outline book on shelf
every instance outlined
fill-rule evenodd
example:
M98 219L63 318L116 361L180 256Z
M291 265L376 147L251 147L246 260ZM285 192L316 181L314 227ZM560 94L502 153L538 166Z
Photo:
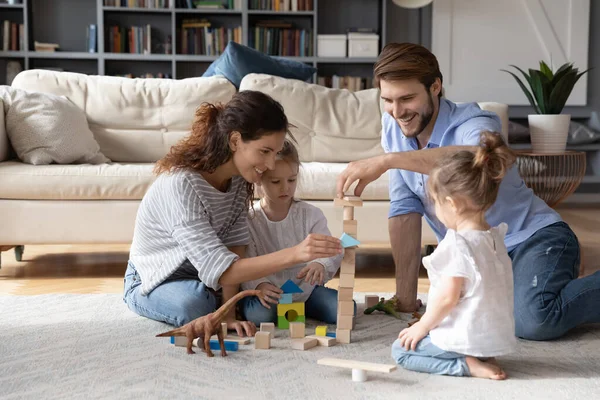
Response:
M87 51L90 53L96 53L97 49L97 27L95 24L91 24L87 27L86 31L87 45Z
M42 52L54 52L61 47L58 44L54 43L46 43L42 42L34 41L34 47L35 51Z
M242 8L242 2L247 0L175 0L175 7L181 9L218 9L241 10Z
M111 25L105 27L105 47L107 52L118 53L145 54L152 54L152 29L150 23L145 26L132 26L127 28L125 27Z
M173 0L104 0L104 6L111 7L136 8L172 8Z
M172 79L172 75L169 73L164 73L160 72L155 74L151 73L145 73L138 75L137 76L132 73L122 74L112 75L117 77L134 78L149 78L168 79Z
M27 49L24 42L24 24L21 24L6 20L2 21L2 30L0 36L1 38L0 43L2 43L1 47L2 51L23 51Z
M335 75L331 76L317 76L317 84L330 88L339 89L346 89L350 91L358 91L373 88L373 79L371 78L356 76L342 76Z
M279 11L294 11L292 12L301 11L313 11L314 5L313 0L250 0L249 8L252 10Z
M292 24L286 23L282 21L259 21L254 27L249 30L249 46L257 50L272 56L285 56L308 57L313 56L313 35L312 31L293 28Z
M191 55L203 55L214 56L222 54L230 40L242 44L242 27L240 26L234 28L218 27L212 27L212 24L206 19L185 19L178 30L178 34L180 38L180 54Z

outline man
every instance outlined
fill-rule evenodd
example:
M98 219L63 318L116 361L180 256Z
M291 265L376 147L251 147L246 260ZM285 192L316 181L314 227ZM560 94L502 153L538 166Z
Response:
M442 97L442 77L436 57L424 47L408 43L402 44L392 43L384 48L374 68L375 82L385 103L385 112L382 118L382 146L387 154L350 163L337 181L337 194L340 198L357 179L355 195L360 196L366 185L380 177L385 171L390 170L390 198L389 229L393 255L396 266L396 289L401 311L415 311L421 240L421 224L423 214L440 242L447 230L436 217L426 195L426 182L428 173L438 159L447 154L467 148L474 151L479 144L479 135L482 130L501 132L501 122L496 114L480 110L475 103L458 105ZM584 323L600 322L600 272L578 280L580 253L578 240L568 225L561 220L560 216L527 188L518 173L517 167L513 166L502 182L496 204L485 214L489 224L493 226L505 221L509 228L505 241L513 263L516 336L533 340L547 340L560 337L572 328Z

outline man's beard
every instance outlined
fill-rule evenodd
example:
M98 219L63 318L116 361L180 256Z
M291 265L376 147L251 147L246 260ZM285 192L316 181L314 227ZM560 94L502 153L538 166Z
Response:
M423 132L423 131L432 120L434 110L433 109L434 105L431 93L428 97L429 100L427 109L423 113L418 116L419 120L419 124L417 128L414 133L410 132L411 133L404 132L404 135L408 137L416 137Z

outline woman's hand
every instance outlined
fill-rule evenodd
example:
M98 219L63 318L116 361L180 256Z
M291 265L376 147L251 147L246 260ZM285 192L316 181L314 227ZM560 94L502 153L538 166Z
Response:
M295 257L298 263L303 262L309 262L319 258L327 258L335 256L342 252L342 247L339 239L331 236L321 234L311 233L299 244L294 247L295 253Z
M317 284L322 285L324 280L325 272L325 267L321 264L317 262L313 262L304 267L298 274L297 277L299 279L306 277L304 280L312 285L316 285Z
M227 325L228 330L235 330L239 337L243 337L247 336L252 337L255 335L257 329L254 323L247 321L240 321L233 319L229 318L224 321L228 324ZM220 330L220 325L219 328Z
M256 289L262 291L264 299L260 297L258 297L261 303L265 308L269 309L271 308L268 303L274 304L278 304L280 298L283 291L279 288L272 284L268 282L263 282L256 287Z
M425 324L421 323L420 320L413 325L401 331L398 337L400 341L401 346L407 350L411 350L415 351L418 344L429 332Z

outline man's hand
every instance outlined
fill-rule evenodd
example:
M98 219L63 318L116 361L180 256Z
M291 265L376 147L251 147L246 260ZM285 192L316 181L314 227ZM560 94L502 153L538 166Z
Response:
M261 291L264 295L264 299L259 297L260 302L265 308L269 309L271 308L268 303L274 304L278 304L280 298L283 291L279 288L272 284L268 282L263 282L256 287L256 289Z
M400 345L408 351L409 350L415 351L418 344L429 332L427 326L420 321L410 327L403 330L398 336L400 340Z
M235 330L240 338L246 336L253 337L255 334L257 329L254 323L247 321L239 321L228 317L225 321L227 325L228 330Z
M297 277L299 279L305 278L306 282L312 285L316 285L317 284L322 285L324 280L325 272L325 268L321 263L313 262L304 267L298 274Z
M342 198L354 182L358 180L358 183L354 191L354 196L361 196L363 191L367 185L380 177L387 169L385 162L385 155L382 155L362 160L350 162L344 171L340 175L337 180L336 191L338 198Z

